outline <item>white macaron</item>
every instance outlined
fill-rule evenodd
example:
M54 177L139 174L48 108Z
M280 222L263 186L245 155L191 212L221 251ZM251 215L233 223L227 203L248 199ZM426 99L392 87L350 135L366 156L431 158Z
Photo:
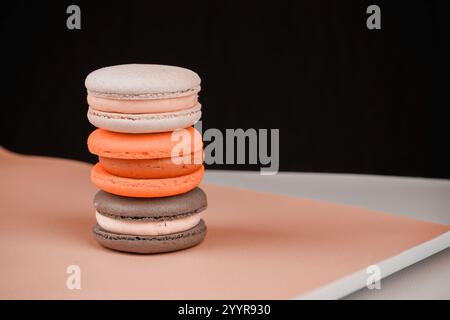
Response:
M198 101L198 94L201 80L195 72L181 67L162 65L140 64L128 64L102 68L92 72L87 77L85 83L88 93L87 99L89 104L88 119L94 126L111 131L126 133L146 133L171 131L192 126L201 118L201 107Z

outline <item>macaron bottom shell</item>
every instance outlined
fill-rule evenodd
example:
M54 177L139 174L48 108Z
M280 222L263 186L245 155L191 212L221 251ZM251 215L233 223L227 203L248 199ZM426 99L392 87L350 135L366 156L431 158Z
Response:
M206 235L207 229L203 220L201 220L197 225L190 229L185 231L167 235L153 236L144 236L126 235L109 232L100 227L98 224L94 226L93 233L95 238L99 244L107 248L119 251L133 253L148 254L168 252L180 250L192 247L202 242Z
M89 122L95 126L109 131L123 133L147 133L168 132L189 127L195 124L201 117L201 107L199 103L193 107L188 109L164 113L144 114L124 114L99 111L89 108L87 115Z
M109 173L104 169L101 163L97 163L92 169L91 174L91 180L95 186L107 192L117 195L129 197L164 197L181 194L189 191L195 188L201 181L204 175L204 167L202 166L198 169L186 175L171 178L153 179L136 179L116 176Z

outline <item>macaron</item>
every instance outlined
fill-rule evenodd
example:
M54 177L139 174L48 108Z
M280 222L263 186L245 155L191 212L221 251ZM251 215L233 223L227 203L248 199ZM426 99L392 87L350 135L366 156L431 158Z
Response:
M132 197L164 197L179 194L193 189L199 184L204 174L203 161L203 145L200 133L192 127L174 132L152 133L133 135L107 131L103 129L98 129L91 133L88 139L88 147L90 152L99 156L99 163L92 168L91 180L98 188L117 195Z
M139 253L158 253L178 250L193 246L201 242L206 234L206 227L202 219L202 215L207 206L206 194L198 187L186 193L166 198L133 198L117 196L100 190L94 198L94 203L97 223L93 230L94 236L101 245L115 250Z
M166 197L187 192L196 187L201 181L204 175L204 169L202 165L199 169L189 174L177 177L156 179L138 179L115 176L107 172L103 167L101 163L97 163L93 168L91 172L91 180L96 187L100 189L116 195L141 198Z
M189 69L173 66L149 64L126 64L102 68L94 71L87 76L85 83L88 93L87 99L89 106L87 117L93 125L110 131L126 133L147 133L171 131L191 126L201 118L201 106L198 101L201 80L197 74Z

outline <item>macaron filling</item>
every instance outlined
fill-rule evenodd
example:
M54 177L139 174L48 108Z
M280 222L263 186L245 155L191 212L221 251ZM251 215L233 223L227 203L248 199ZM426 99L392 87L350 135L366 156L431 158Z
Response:
M99 156L99 161L102 165L104 170L113 175L123 177L143 179L156 178L168 178L186 175L201 168L203 161L203 149L190 154L176 157L153 159L119 159Z
M163 113L184 110L194 107L198 102L198 95L195 93L187 96L168 98L146 99L114 99L95 96L91 94L88 94L87 99L89 106L94 110L113 113L132 114L142 114Z
M199 223L202 216L201 212L188 215L182 215L177 218L176 216L166 220L142 219L129 219L131 218L123 219L104 215L96 211L96 219L99 225L105 230L111 232L120 234L149 236L164 235L180 232L191 229Z

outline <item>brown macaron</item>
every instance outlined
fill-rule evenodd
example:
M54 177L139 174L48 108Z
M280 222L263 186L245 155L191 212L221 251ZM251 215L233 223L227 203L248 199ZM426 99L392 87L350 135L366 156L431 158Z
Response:
M109 248L122 251L140 253L155 253L173 251L190 247L201 242L206 234L206 227L201 214L207 207L207 199L205 193L198 187L188 192L175 196L159 198L134 198L119 196L100 191L96 194L94 201L96 212L97 223L93 230L96 240L102 245Z

